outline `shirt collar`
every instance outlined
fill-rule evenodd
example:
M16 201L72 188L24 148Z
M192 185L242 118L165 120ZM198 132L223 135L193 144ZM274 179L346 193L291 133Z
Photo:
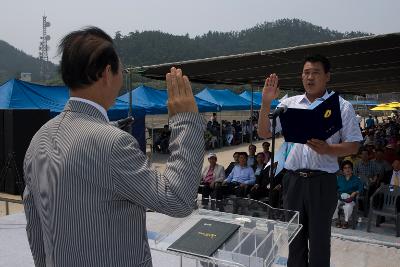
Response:
M300 104L303 103L311 104L311 102L307 97L305 92L301 98L300 98L298 103ZM327 90L325 90L325 92L323 96L319 98L318 98L314 101L319 100L323 101L326 100L328 98L329 94Z
M94 107L100 111L105 118L106 118L107 122L109 122L109 119L106 110L102 106L97 103L90 100L78 97L70 97L70 100L83 102L88 104Z

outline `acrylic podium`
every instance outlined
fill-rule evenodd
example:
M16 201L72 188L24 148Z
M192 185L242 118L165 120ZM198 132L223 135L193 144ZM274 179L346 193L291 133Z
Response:
M279 266L280 259L287 258L288 246L293 239L302 227L299 223L299 216L298 212L279 209L275 209L263 203L248 199L236 199L227 199L223 201L223 205L215 205L215 202L211 201L193 212L190 216L183 218L174 218L165 216L155 227L148 226L148 237L152 255L154 267L188 267L207 266L230 267L234 266L247 267L262 267ZM206 219L240 225L240 227L215 253L208 257L201 257L167 250L169 246L177 240L201 219Z

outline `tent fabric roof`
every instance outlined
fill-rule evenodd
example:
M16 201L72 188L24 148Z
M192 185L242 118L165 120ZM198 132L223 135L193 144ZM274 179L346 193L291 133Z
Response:
M31 83L15 79L13 79L6 82L0 86L0 109L49 109L53 115L62 112L66 103L69 98L69 89L64 86L48 86ZM127 103L122 101L116 100L114 106L110 108L108 112L110 119L118 119L128 115L127 111L129 108ZM145 113L142 109L133 109L133 113L137 115Z
M168 114L167 103L168 98L166 90L160 90L145 86L140 86L133 90L132 91L132 102L134 106L146 109L146 114ZM198 106L200 112L211 112L218 111L218 106L214 104L195 97L196 102ZM129 93L127 93L117 98L117 99L129 104Z
M253 92L253 104L255 108L259 108L261 107L262 97L262 92L260 92L256 91L258 92ZM252 98L251 92L249 91L245 91L239 95L241 97L251 102ZM272 101L271 105L271 109L274 109L279 103L279 101L275 99L275 100Z
M251 102L246 100L238 95L234 94L233 92L228 89L221 90L217 89L205 88L200 92L195 95L199 98L217 105L219 106L221 110L250 110Z
M279 75L281 89L302 91L303 87L300 77L302 69L302 61L306 55L319 53L328 57L332 64L331 77L329 88L341 93L356 94L378 93L400 91L400 33L370 36L315 44L236 55L226 56L140 67L133 69L146 77L156 79L165 79L165 75L173 65L182 69L192 82L230 84L249 84L263 86L266 75L275 72Z
M12 79L0 86L0 109L48 109L52 112L60 112L64 109L65 104L69 97L69 93L68 88L60 86L45 86L26 82L15 79Z

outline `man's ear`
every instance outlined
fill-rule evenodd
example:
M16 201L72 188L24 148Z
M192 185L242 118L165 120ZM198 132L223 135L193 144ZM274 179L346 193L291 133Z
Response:
M327 74L326 72L327 82L331 81L330 80L330 75L331 77L330 72L328 72Z
M104 69L102 73L102 77L104 81L104 82L107 86L111 86L113 74L112 72L111 65L107 65Z

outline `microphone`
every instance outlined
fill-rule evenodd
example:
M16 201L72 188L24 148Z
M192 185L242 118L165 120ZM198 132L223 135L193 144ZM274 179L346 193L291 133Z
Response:
M131 116L129 116L129 117L115 121L110 122L110 124L116 127L128 132L130 131L130 127L133 123L134 122L134 118Z
M277 107L270 115L269 117L272 119L272 118L276 118L278 117L285 112L286 112L286 111L288 107L285 105L283 106Z
M117 127L122 129L123 128L124 128L129 125L129 126L134 122L134 118L131 116L128 117L123 119L118 120L116 123L117 123Z

